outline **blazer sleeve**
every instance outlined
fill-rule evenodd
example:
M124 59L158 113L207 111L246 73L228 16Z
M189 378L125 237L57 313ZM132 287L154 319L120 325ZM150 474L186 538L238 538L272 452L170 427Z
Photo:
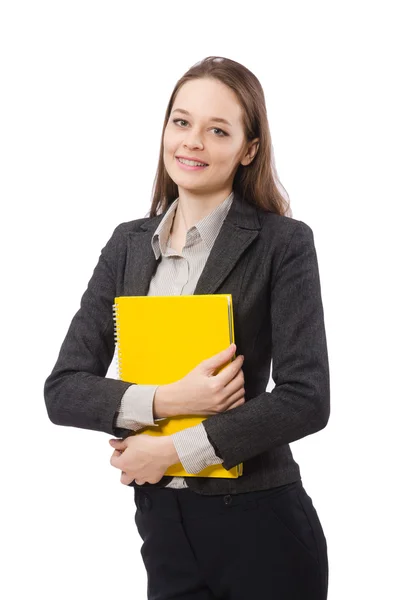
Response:
M117 264L123 251L124 236L121 225L117 226L109 240L101 251L99 259L80 302L80 307L74 316L62 344L54 367L44 384L44 397L49 418L54 424L100 431L120 437L132 433L127 429L114 427L121 399L126 391L132 384L118 379L106 378L106 374L113 357L115 348L113 314L114 299L116 295Z
M302 221L298 221L285 250L271 284L271 331L273 370L272 375L275 385L271 392L264 391L232 410L208 417L203 423L209 437L216 446L224 460L223 465L227 470L240 463L275 447L290 443L322 429L328 422L330 411L330 389L328 355L317 257L311 228Z

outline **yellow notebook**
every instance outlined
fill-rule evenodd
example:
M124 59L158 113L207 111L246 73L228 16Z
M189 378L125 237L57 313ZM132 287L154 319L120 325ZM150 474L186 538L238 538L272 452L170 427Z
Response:
M201 362L227 348L234 340L232 294L213 294L207 295L151 296L123 296L114 298L113 315L115 327L116 360L119 379L137 384L164 385L181 379ZM155 436L167 435L198 424L208 417L198 415L180 415L156 421L157 426L148 426L138 431L137 435L143 433ZM227 471L221 464L207 467L195 475L185 472L181 462L168 468L164 475L178 476L232 478L241 476L244 468L242 463Z

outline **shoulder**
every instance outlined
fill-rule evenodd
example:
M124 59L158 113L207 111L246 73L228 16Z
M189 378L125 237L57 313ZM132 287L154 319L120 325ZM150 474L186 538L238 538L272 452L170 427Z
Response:
M125 236L132 232L136 232L140 231L141 225L144 225L152 220L151 218L147 217L146 218L142 218L134 220L123 222L117 225L113 231L113 235L120 236Z
M130 234L142 232L141 226L151 220L150 218L143 218L139 219L123 222L114 227L110 236L102 247L101 253L104 258L110 261L115 261L120 260L121 257L124 256L127 250Z
M316 253L313 232L312 228L305 222L297 219L258 209L258 217L261 224L259 237L260 241L258 246L257 252L269 258L272 264L272 271L274 275L280 272L281 265L289 265L293 271L299 265L313 262Z
M258 216L261 223L261 233L268 241L280 249L285 248L291 243L299 243L300 239L313 242L313 229L304 221L270 212L259 209Z
M126 240L131 233L138 232L142 231L141 226L146 224L152 220L152 218L146 217L138 219L119 223L118 225L114 227L113 231L110 238L107 243L112 245L117 244Z

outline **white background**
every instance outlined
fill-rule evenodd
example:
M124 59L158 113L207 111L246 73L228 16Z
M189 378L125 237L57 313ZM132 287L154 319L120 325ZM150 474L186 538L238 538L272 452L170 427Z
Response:
M239 60L257 75L264 88L278 174L291 199L293 217L304 221L313 228L319 263L330 361L332 414L325 430L291 445L306 488L319 514L328 541L330 570L329 599L395 598L396 495L392 490L396 473L395 430L396 378L396 297L391 289L396 277L395 212L396 195L395 172L396 153L395 22L392 18L393 2L167 2L147 4L122 1L23 1L11 0L0 3L0 95L2 352L1 519L2 574L0 595L9 600L29 597L67 599L146 598L146 575L140 555L141 541L135 528L133 490L119 483L120 471L111 466L108 434L52 425L47 416L42 390L100 253L118 223L148 215L165 109L175 82L192 64L211 54Z

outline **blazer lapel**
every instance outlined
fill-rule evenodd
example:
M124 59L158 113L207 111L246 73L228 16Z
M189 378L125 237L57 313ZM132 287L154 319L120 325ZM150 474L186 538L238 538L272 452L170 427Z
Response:
M195 289L194 294L214 294L234 267L242 254L253 242L258 235L261 225L257 208L243 199L235 190L233 202L231 206L210 253ZM139 231L129 232L129 243L126 266L124 295L131 295L142 296L147 295L152 277L157 267L157 262L152 248L151 241L154 232L165 215L161 214L140 225Z
M124 295L129 296L143 296L147 295L152 277L155 272L157 263L151 243L152 235L161 219L157 216L152 219L157 223L152 231L151 223L147 230L138 231L129 233L129 242L128 246L124 280Z

